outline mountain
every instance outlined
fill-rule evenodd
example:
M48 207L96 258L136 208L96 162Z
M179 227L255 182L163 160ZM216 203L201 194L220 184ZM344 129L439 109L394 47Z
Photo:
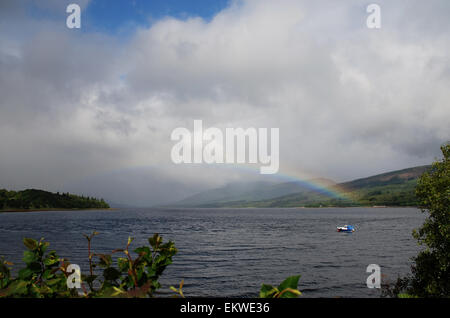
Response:
M53 193L46 191L33 189L29 189L21 191L9 191L4 189L0 189L0 211L14 211L21 210L25 211L30 210L43 210L66 209L105 209L110 207L103 199L99 199L88 197L79 196L67 193Z
M197 207L200 206L220 206L225 205L229 202L249 202L267 200L285 195L308 191L310 190L308 189L304 182L289 182L279 183L258 181L260 182L237 182L228 184L222 187L210 190L196 194L180 201L170 205L171 206ZM334 181L326 179L315 179L309 181L329 185L335 185Z
M416 200L414 192L418 177L431 166L420 166L411 168L390 172L337 184L330 180L324 179L309 180L309 182L291 182L276 184L257 183L251 186L243 183L239 185L231 184L224 187L200 193L176 203L171 206L198 207L307 207L332 206L416 206ZM312 190L308 185L311 181L322 185L321 189Z
M338 184L328 187L329 190L340 195L335 196L331 196L327 194L310 191L306 193L299 193L280 197L269 200L251 203L255 206L276 207L293 207L304 206L308 207L327 206L414 206L417 204L414 192L418 177L431 166L419 166L385 173Z
M352 181L346 182L341 184L342 187L348 189L346 190L358 189L397 184L402 184L411 180L415 180L422 175L425 171L432 166L427 165L425 166L421 166L394 171L381 174L365 178L357 179Z

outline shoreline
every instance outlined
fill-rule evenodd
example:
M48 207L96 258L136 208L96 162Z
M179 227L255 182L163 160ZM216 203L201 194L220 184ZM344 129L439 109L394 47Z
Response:
M260 207L256 206L240 207L206 207L202 206L198 207L193 206L191 207L171 207L165 206L167 207L149 207L149 208L172 209L318 209L341 208L371 208L375 209L390 208L414 208L421 209L417 206L328 206L316 207L298 206L294 206L288 207L290 206L278 207Z
M334 206L314 207L310 207L298 206L296 207L155 207L153 208L168 209L319 209L342 208L370 208L374 209L393 208L412 208L421 209L416 206L347 206ZM75 208L71 209L63 208L48 208L46 209L16 209L0 210L0 214L5 213L17 213L40 212L53 212L80 211L114 211L122 209L120 208Z
M33 212L52 212L59 211L63 212L68 211L80 211L101 210L118 210L118 208L74 208L70 209L66 208L48 208L44 209L12 209L0 210L0 214L3 213L9 213L26 212L24 213Z

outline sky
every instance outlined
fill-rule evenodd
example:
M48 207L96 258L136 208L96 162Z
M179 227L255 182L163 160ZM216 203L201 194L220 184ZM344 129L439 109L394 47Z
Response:
M322 177L340 182L398 169L431 163L440 153L439 146L450 139L450 21L450 3L446 0L376 1L381 9L381 29L368 29L366 23L368 1L239 0L223 1L194 0L186 1L2 0L0 6L0 188L15 189L35 188L99 196L113 203L146 206L175 201L197 192L234 182L275 178L279 176L260 176L258 167L240 165L174 164L171 160L171 132L179 126L193 130L193 121L200 118L207 127L280 128L280 174L295 180ZM81 29L69 29L66 25L66 6L75 2L81 6Z

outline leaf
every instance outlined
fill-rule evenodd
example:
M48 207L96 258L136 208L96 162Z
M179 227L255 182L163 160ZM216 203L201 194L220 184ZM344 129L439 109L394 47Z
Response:
M279 290L282 291L288 288L295 289L297 289L298 285L298 282L301 276L302 275L294 275L296 276L291 276L285 279L278 287Z
M44 241L41 247L42 252L45 253L50 244L51 243L45 242Z
M124 272L128 270L128 260L125 258L118 258L117 260L117 264L119 268L120 271Z
M168 287L171 288L169 289L173 291L183 298L185 298L185 297L182 290L184 283L184 279L183 279L180 284L179 289L176 288L172 286Z
M142 247L137 248L133 251L136 253L140 255L150 255L151 253L150 249L148 247L144 246Z
M400 293L402 294L398 294L398 298L418 298L417 296L411 295L404 293Z
M113 281L119 278L120 278L121 274L118 270L112 267L108 267L110 268L106 268L103 272L103 275L106 281L107 280L111 280Z
M126 292L114 286L111 288L113 288L115 292L111 295L114 297L119 295L122 294L126 293Z
M58 284L60 282L60 278L55 278L47 281L47 285L51 286L54 285Z
M37 273L41 272L42 268L40 263L35 261L33 262L29 264L28 263L28 268L36 273Z
M38 246L38 242L35 240L31 238L24 238L23 241L24 244L28 249L33 250L37 249Z
M23 261L27 264L31 264L31 263L36 261L37 259L36 255L32 252L27 250L23 252Z
M12 283L11 284L7 290L7 294L8 296L13 295L19 295L26 294L27 292L27 287L28 283L25 281L21 280L17 280Z
M259 297L262 298L273 298L276 293L278 293L278 289L272 286L273 285L262 284L261 287Z
M46 294L52 294L54 291L49 287L44 285L39 288L33 286L34 292L45 295Z
M155 233L152 237L148 239L150 245L155 249L157 249L162 241L161 235L160 237L158 233Z
M46 280L48 279L52 279L55 275L54 274L53 269L48 269L43 273L42 278ZM56 268L56 270L59 270L59 268Z
M179 287L180 289L181 291L184 285L184 279L182 279L182 280Z
M302 294L297 290L298 282L300 275L295 276L291 276L285 279L277 288L270 285L262 284L260 292L260 298L295 298Z
M33 271L28 268L23 268L25 269L21 269L18 274L20 279L24 280L31 279L32 275L33 275Z
M43 265L49 266L53 265L59 262L59 259L50 257L49 257L45 259L44 259L43 263L45 264Z

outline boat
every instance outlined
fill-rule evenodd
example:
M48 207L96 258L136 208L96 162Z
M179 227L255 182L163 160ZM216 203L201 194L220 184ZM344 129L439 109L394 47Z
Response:
M343 225L345 226L337 227L337 232L354 232L355 230L353 226L349 225Z

